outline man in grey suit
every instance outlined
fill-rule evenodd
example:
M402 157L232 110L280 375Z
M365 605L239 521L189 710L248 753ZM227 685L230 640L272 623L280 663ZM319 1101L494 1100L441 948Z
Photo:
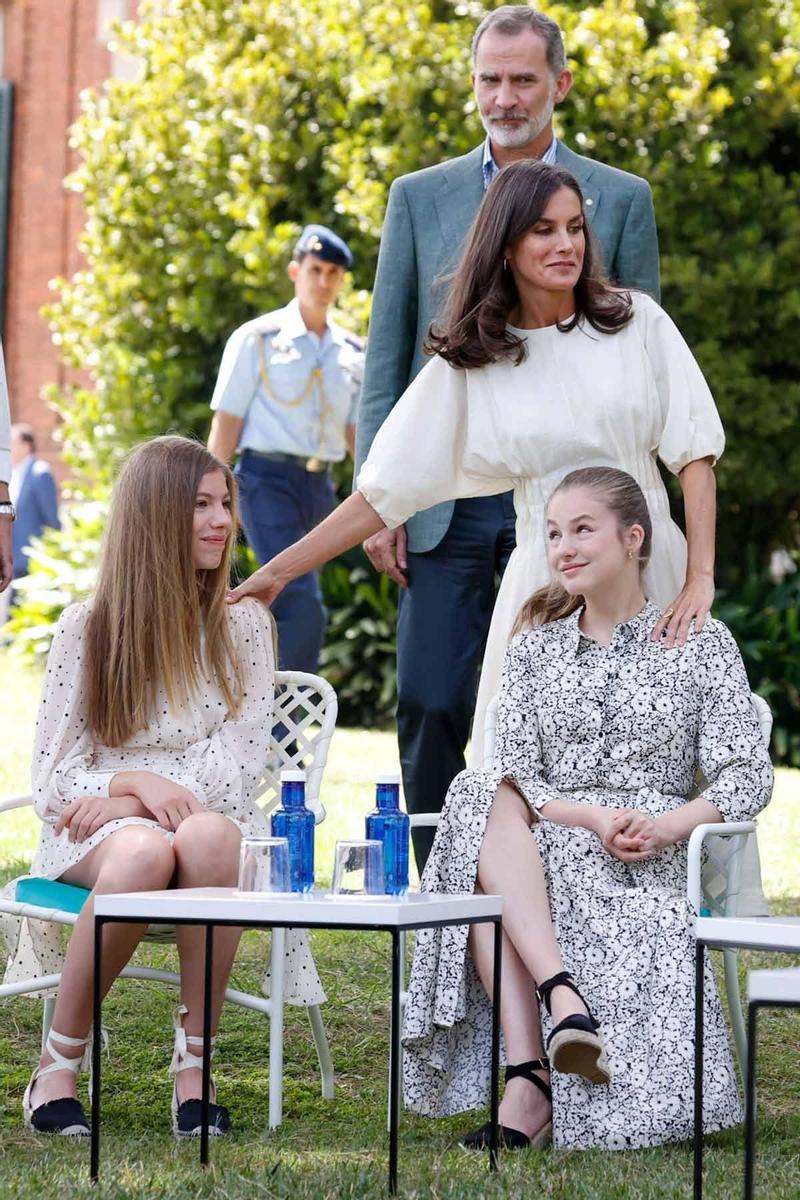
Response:
M549 18L524 5L509 5L492 11L478 27L473 40L473 86L487 140L467 155L395 180L390 190L376 277L357 432L357 465L359 469L382 422L425 362L422 343L446 296L446 276L455 268L470 225L497 170L515 160L529 157L557 163L573 173L583 190L587 217L601 248L606 271L620 284L659 294L658 246L651 192L645 180L574 153L553 136L553 107L565 98L572 84L559 27ZM503 572L514 545L514 514L511 492L504 495L442 504L416 515L405 529L380 531L363 545L372 562L401 585L398 621L398 736L406 802L410 812L440 811L451 779L463 768L481 658L495 598L497 576ZM415 853L420 870L431 846L432 831L415 830Z

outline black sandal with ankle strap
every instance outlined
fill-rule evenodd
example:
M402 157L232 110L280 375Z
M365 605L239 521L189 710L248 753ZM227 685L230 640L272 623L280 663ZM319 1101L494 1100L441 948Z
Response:
M597 1033L600 1026L587 1007L587 1015L575 1013L567 1017L554 1027L547 1040L546 1047L553 1068L563 1073L577 1074L594 1083L609 1083L611 1076L609 1066L602 1040ZM537 995L551 1015L551 992L558 986L568 987L586 1004L569 971L562 971L537 986Z
M540 1148L549 1144L552 1138L552 1123L549 1121L531 1137L513 1128L498 1124L498 1143L501 1148L507 1150L521 1150L531 1148ZM553 1103L550 1085L533 1073L538 1070L547 1071L550 1065L547 1056L538 1059L507 1066L505 1072L506 1085L512 1078L521 1077L533 1084L540 1090L549 1103ZM491 1130L491 1123L488 1122L463 1138L461 1145L470 1150L481 1150L490 1148Z

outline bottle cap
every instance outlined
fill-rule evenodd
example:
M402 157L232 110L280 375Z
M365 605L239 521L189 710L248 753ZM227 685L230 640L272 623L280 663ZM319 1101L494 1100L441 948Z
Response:
M376 785L390 785L399 786L401 782L401 777L399 773L386 772L379 774L376 778Z
M282 770L280 773L280 779L281 783L306 782L306 772L303 770L291 769L293 770Z

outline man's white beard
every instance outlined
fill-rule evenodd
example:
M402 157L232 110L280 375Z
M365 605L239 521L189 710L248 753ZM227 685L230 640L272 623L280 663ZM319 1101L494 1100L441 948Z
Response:
M554 109L554 105L551 100L538 114L523 120L517 120L511 127L498 126L495 121L481 113L481 120L484 128L492 141L502 148L513 149L524 147L532 142L538 137L551 121Z

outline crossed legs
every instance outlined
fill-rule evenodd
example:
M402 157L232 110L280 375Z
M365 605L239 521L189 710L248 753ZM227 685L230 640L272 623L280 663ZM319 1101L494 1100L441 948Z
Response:
M145 826L127 826L114 832L62 876L62 881L93 889L83 908L70 938L53 1018L53 1029L71 1038L86 1038L91 1024L93 976L94 896L100 893L162 889L169 886L228 886L235 882L240 838L239 828L221 814L204 812L191 815L180 826L171 845L159 831ZM176 935L181 969L181 999L188 1009L185 1020L186 1033L202 1036L204 930L183 928ZM144 925L112 924L104 927L102 992L104 996L129 959L147 929ZM241 932L227 927L216 932L212 1000L212 1033L216 1031L224 993ZM76 1094L76 1078L70 1071L57 1071L36 1080L32 1096L33 1107ZM200 1070L184 1070L176 1077L179 1101L200 1095ZM79 1056L83 1052L54 1041L66 1058ZM52 1061L46 1050L40 1060L41 1067Z
M514 1064L540 1058L544 1053L535 986L565 969L552 922L544 873L536 842L530 832L532 817L529 807L516 790L507 783L500 784L488 817L478 864L477 888L486 893L503 894L503 954L501 992L501 1020L508 1061ZM500 1107L500 1122L531 1137L549 1118L549 1107L543 1095L523 1078L509 1080ZM489 997L492 991L493 934L490 926L473 926L470 935L470 953ZM554 1024L573 1013L587 1012L577 995L561 985L553 990L551 999Z

